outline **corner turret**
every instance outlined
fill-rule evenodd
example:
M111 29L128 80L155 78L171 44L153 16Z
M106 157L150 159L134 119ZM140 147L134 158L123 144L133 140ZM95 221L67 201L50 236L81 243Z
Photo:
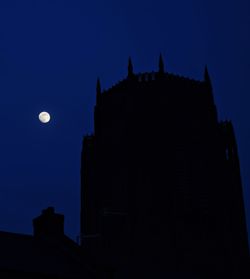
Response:
M100 102L101 96L101 87L100 80L101 79L97 78L96 89L96 104L97 106Z
M128 78L130 78L134 76L133 69L133 67L131 57L129 57L128 62Z
M159 74L164 74L164 64L162 54L160 54L159 59Z
M212 92L212 86L210 77L208 71L207 65L205 66L204 75L204 81L207 85Z

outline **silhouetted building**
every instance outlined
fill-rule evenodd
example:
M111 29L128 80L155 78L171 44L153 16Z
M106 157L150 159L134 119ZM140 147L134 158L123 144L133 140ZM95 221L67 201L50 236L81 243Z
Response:
M160 57L158 72L134 74L131 60L129 58L128 77L102 93L99 79L97 83L96 102L94 116L94 135L84 137L82 156L81 226L82 246L89 251L102 268L111 272L115 278L245 278L249 261L248 245L239 162L235 137L231 121L218 121L216 107L214 102L211 81L206 67L203 81L197 81L165 72L162 57Z
M49 207L48 209L42 211L42 215L33 220L34 230L34 236L5 232L0 231L0 278L5 279L9 278L14 279L24 278L53 279L73 279L84 278L89 279L98 278L97 273L83 250L76 243L66 236L64 234L64 216L60 214L55 213L53 207Z

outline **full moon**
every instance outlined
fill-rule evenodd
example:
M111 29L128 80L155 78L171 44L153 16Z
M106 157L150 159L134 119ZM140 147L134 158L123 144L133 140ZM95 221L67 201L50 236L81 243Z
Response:
M47 112L41 112L38 117L41 122L44 123L48 123L50 120L50 114Z

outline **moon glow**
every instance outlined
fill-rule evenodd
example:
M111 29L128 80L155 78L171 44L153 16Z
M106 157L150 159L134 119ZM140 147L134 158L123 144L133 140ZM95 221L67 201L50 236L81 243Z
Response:
M38 117L41 122L44 123L48 123L50 120L50 114L49 113L44 111L45 112L41 112Z

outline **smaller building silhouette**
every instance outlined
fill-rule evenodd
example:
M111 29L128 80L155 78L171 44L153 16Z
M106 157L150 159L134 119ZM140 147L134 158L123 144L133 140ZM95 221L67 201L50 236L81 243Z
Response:
M83 250L73 241L64 234L64 216L55 212L53 207L48 207L47 209L43 210L41 215L33 220L34 235L27 235L0 231L0 278L5 279L9 278L13 279L26 278L51 279L73 279L84 278L88 279L97 278L97 273Z

